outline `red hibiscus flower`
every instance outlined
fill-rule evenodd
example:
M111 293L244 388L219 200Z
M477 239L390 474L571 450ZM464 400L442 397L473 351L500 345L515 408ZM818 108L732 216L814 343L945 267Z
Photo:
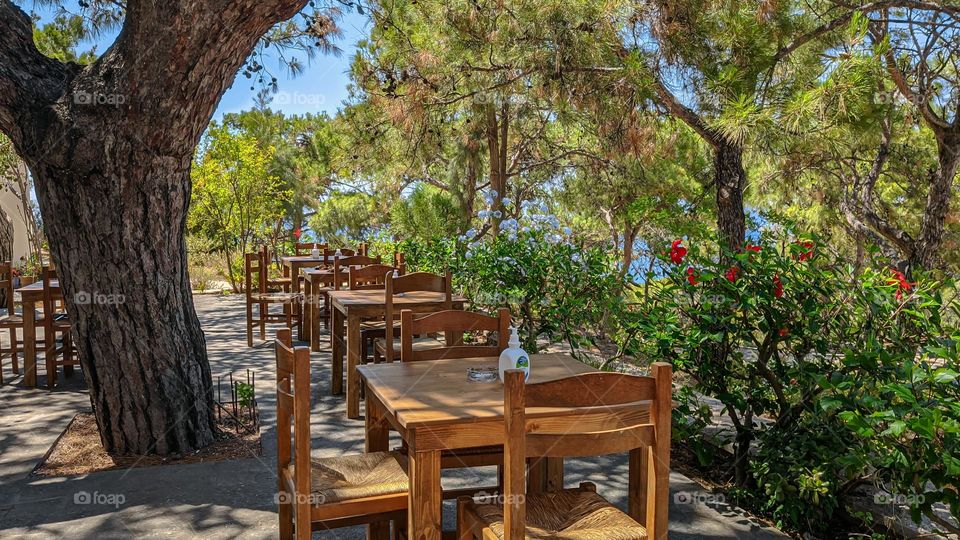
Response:
M696 277L694 267L688 267L686 271L687 275L687 280L691 286L696 286L698 283Z
M782 298L784 291L782 283L779 277L776 273L773 279L773 293L776 298Z
M778 333L780 337L786 337L789 333L789 328L785 327L779 329Z
M738 276L739 270L737 267L730 267L725 273L726 279L732 283L736 282Z
M301 237L302 233L301 229L300 228L297 228L293 231L292 235L295 239L299 239Z
M673 242L671 246L670 257L671 261L675 264L681 264L683 260L687 253L687 248L681 244L682 240L678 239Z
M762 250L761 246L754 245L750 244L748 244L745 248L746 251L755 252L753 253L758 253Z
M891 269L893 276L888 282L892 285L897 285L897 290L895 293L896 300L902 300L904 292L911 292L913 285L907 279L903 273L896 269Z
M812 241L805 241L798 244L807 250L799 254L799 261L804 261L811 260L814 255L815 243Z

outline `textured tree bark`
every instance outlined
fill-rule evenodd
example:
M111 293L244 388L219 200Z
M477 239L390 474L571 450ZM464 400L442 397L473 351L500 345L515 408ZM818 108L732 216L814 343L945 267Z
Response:
M490 187L497 192L490 210L502 212L500 218L495 217L490 221L495 235L499 230L499 224L505 214L505 209L502 202L507 186L507 151L509 119L508 114L508 107L506 103L501 106L500 117L493 104L487 104L487 135L490 176Z
M945 221L950 208L954 180L960 167L960 131L956 130L944 135L944 140L938 141L939 159L937 168L932 174L920 232L919 240L911 258L911 267L930 268L936 267L940 261L939 251L943 243Z
M186 264L184 229L190 194L190 167L194 149L218 101L259 38L276 22L290 18L307 2L241 0L226 1L198 0L168 3L127 0L124 26L114 45L93 64L84 68L43 57L34 47L30 18L8 0L0 0L0 125L34 173L38 198L76 338L77 347L105 449L120 453L186 453L214 441L211 376L203 335L193 306Z
M659 78L654 78L654 88L661 101L673 115L688 125L714 148L714 182L716 191L717 223L723 248L735 251L742 249L746 230L743 196L746 180L746 173L743 166L743 147L730 141L722 134L711 127L694 111L681 103Z
M739 251L743 246L746 230L743 197L746 175L743 164L743 148L725 141L721 141L715 148L715 180L718 229L722 240L730 251Z

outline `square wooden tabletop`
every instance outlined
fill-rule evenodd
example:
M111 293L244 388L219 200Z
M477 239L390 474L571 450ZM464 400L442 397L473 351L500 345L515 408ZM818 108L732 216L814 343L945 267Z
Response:
M337 309L347 308L373 308L386 305L385 289L368 289L366 290L350 290L328 291L329 299ZM407 305L442 303L445 298L444 293L427 291L411 291L393 296L393 304L398 311ZM467 299L458 295L453 295L452 300L453 304L462 303Z
M328 257L321 256L319 257L314 257L310 255L304 255L302 256L286 256L282 257L282 262L287 265L296 264L302 265L307 264L321 264L332 263L334 259L334 256Z
M467 379L467 370L471 367L496 367L499 361L496 357L475 358L360 365L356 368L366 383L367 392L373 392L388 414L394 417L404 429L447 424L502 420L504 395L502 382L472 382ZM553 380L597 370L565 354L531 354L531 383ZM544 415L555 414L557 411L543 410Z

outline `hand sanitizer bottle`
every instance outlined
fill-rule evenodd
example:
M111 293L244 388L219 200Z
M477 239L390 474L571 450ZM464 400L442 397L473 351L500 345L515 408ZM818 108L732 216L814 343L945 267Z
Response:
M530 371L530 362L528 354L520 347L520 342L518 333L515 327L510 326L510 337L507 348L501 353L499 360L499 376L502 383L504 380L504 372L509 369L521 369L525 374L525 379L529 379Z
M397 269L394 269L392 275L393 280L394 279L398 279L396 278L400 277ZM404 293L400 292L402 293L395 293L394 297L395 296L404 296Z

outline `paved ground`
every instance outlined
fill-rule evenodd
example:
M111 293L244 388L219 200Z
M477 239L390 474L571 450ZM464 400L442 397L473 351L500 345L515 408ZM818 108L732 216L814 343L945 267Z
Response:
M90 408L79 374L69 381L67 388L53 392L25 389L10 371L9 360L4 363L6 384L0 388L0 538L276 538L277 526L274 499L276 481L275 466L274 400L269 382L274 380L272 347L266 341L249 350L245 345L242 297L197 296L196 303L205 330L214 374L242 373L247 367L258 371L257 392L263 415L263 456L225 462L142 468L96 473L80 477L47 479L30 478L29 474L75 413ZM784 538L779 532L759 527L734 508L718 502L691 480L675 473L671 477L671 538ZM314 353L313 454L320 456L363 450L363 422L345 420L344 399L329 396L329 354ZM619 456L586 460L572 460L567 463L567 483L589 480L598 484L600 492L618 504L625 504L627 462ZM363 539L362 528L320 532L314 538L335 539ZM444 476L449 485L490 479L491 471ZM453 506L449 504L444 509L445 528L453 528Z

